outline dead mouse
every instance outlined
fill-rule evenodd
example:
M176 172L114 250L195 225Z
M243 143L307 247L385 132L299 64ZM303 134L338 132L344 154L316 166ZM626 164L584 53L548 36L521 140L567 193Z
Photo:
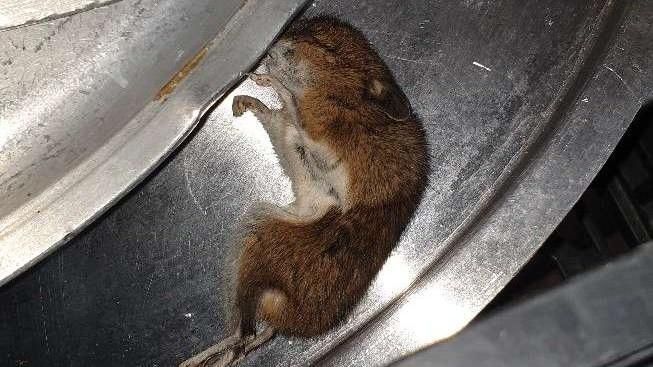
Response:
M417 207L427 184L429 162L424 128L412 114L409 102L386 66L361 33L349 25L329 17L318 17L299 22L286 31L270 50L264 60L269 73L250 76L258 85L274 87L282 102L282 109L272 111L256 98L240 95L233 99L233 112L236 117L247 111L253 112L265 128L285 172L291 181L296 201L287 207L271 207L261 211L247 228L238 265L235 305L239 320L232 336L181 364L181 366L226 366L238 360L251 350L269 339L276 332L289 336L310 337L324 333L341 323L365 293L399 239ZM267 328L256 334L256 321L263 321Z

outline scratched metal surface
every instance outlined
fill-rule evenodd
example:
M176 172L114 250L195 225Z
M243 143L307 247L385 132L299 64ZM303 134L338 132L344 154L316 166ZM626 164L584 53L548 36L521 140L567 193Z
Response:
M125 1L51 22L0 32L0 127L0 279L0 286L41 259L72 237L138 182L185 138L209 106L225 93L257 60L284 25L305 1L301 0L285 0L276 2L231 0L218 2L206 0L192 2L136 0Z
M306 14L330 13L351 21L368 36L392 69L427 127L434 159L429 191L411 227L365 298L345 325L322 337L310 340L278 338L243 361L243 366L305 365L314 362L338 366L379 366L461 329L506 284L560 221L602 165L642 104L653 97L653 79L650 23L653 17L645 2L537 0L521 1L368 1L315 1ZM224 100L170 160L106 215L51 257L0 290L0 328L10 332L0 335L0 353L10 364L28 360L32 365L173 365L226 335L231 276L230 235L239 216L256 200L290 201L290 190L256 121L249 114L235 120L230 113L231 96L236 93L261 95L272 104L275 96L246 82Z
M120 0L51 0L47 1L37 0L5 0L0 3L0 30L43 21L52 20L83 11L89 10L115 2Z

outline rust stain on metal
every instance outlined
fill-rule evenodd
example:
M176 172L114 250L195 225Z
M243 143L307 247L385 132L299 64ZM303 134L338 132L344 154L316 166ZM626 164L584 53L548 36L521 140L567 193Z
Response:
M159 91L155 97L155 100L158 101L164 99L173 92L177 85L198 65L205 55L207 51L207 47L205 47L201 50L179 70Z

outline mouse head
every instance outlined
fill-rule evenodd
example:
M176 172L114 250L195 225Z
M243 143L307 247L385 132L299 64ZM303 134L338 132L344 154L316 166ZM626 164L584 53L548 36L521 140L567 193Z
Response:
M270 74L277 78L298 97L308 96L324 98L350 109L370 107L383 113L394 120L402 121L408 119L411 114L409 102L394 80L389 70L361 33L349 25L329 17L318 17L299 22L290 28L275 44L269 51L264 61Z

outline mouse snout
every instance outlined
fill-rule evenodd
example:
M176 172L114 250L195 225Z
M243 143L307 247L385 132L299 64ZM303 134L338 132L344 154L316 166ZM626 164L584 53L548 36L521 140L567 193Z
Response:
M268 68L270 70L287 68L294 64L292 61L292 57L294 52L290 45L289 45L284 42L279 42L272 47L268 52L263 62Z
M282 54L277 46L275 46L268 51L267 56L265 59L265 63L269 66L276 66L280 64L281 60Z
M287 60L294 55L294 49L292 45L288 42L283 41L279 41L268 51L268 55L275 61L280 62L283 60Z

